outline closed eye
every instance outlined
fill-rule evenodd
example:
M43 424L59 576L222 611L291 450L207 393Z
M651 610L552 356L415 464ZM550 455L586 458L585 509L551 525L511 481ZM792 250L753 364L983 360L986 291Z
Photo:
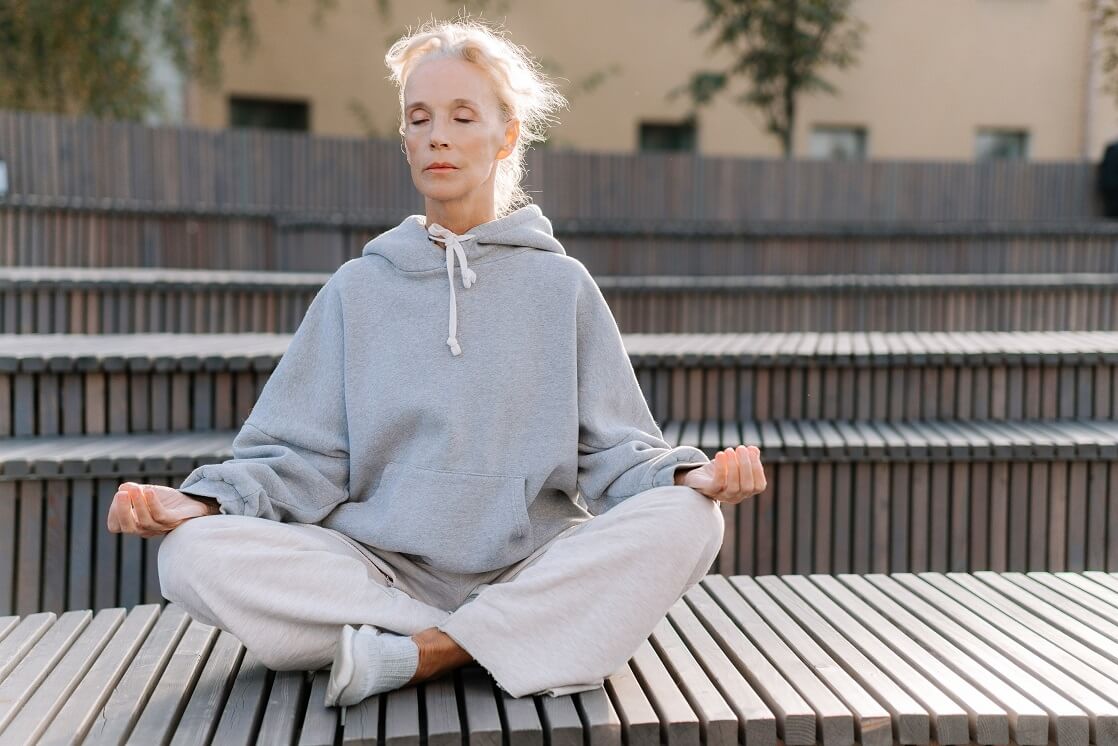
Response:
M414 125L417 125L425 123L430 120L424 119L422 120L415 120L410 123ZM455 120L460 122L469 123L473 122L474 120L465 119L461 118L455 118Z

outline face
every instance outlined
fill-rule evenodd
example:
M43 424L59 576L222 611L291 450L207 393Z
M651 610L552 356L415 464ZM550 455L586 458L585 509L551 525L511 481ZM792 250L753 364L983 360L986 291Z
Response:
M519 130L519 122L514 118L506 122L500 111L498 101L489 79L476 65L456 57L422 61L408 77L404 92L404 142L414 184L429 201L479 206L487 199L492 203L497 162L512 153ZM430 168L435 163L448 163L452 168Z

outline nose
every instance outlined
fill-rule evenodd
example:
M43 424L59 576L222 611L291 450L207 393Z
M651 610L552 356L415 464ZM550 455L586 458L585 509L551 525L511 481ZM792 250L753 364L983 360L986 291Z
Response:
M446 145L447 143L446 139L441 136L441 125L433 123L430 130L430 140L432 147L437 149Z

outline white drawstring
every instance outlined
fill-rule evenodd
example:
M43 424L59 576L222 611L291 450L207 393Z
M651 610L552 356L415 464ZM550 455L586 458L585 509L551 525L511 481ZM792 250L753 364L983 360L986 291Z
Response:
M457 322L456 317L456 296L454 278L454 255L457 254L461 267L461 278L464 288L470 288L476 279L476 273L468 267L466 254L460 242L474 238L473 234L458 235L436 223L428 225L428 233L431 238L443 240L445 247L448 277L450 286L451 297L449 307L449 335L447 342L451 349L453 355L457 356L461 354L461 348L456 337Z

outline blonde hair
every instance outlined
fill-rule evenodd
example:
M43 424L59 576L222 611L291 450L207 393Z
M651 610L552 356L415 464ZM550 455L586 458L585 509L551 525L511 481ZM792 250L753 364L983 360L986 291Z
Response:
M465 16L453 21L429 21L392 44L384 59L391 72L390 79L398 86L400 105L400 136L405 135L404 88L411 72L421 60L454 57L477 64L492 82L503 121L515 117L520 120L519 136L512 153L498 162L495 180L495 211L498 218L532 201L520 185L525 173L526 150L532 143L545 141L547 128L554 121L553 112L569 102L539 69L540 65L526 49L507 40L499 31Z

